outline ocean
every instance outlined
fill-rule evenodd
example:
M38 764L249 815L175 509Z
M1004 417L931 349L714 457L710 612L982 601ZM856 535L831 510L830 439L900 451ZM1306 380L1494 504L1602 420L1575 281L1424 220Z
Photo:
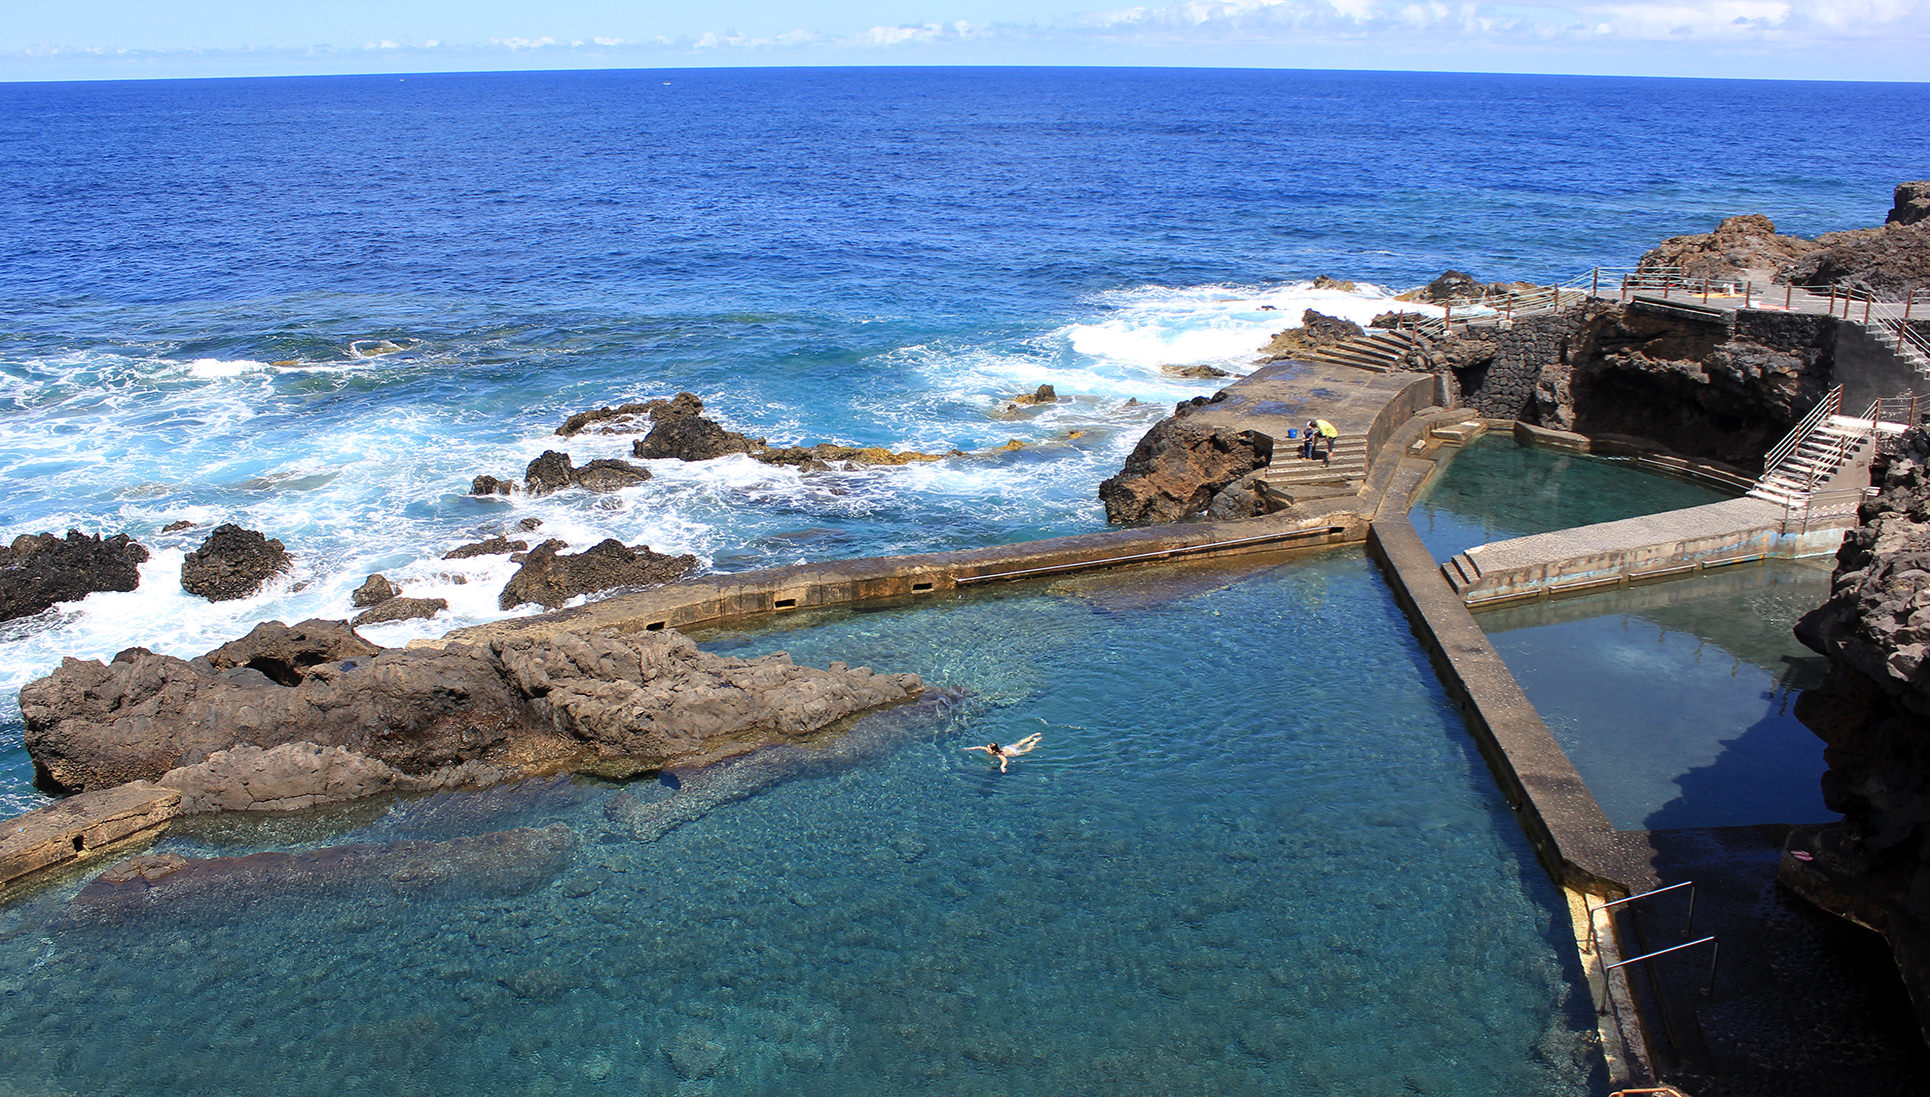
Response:
M1450 266L1484 279L1564 279L1746 211L1805 235L1880 222L1895 182L1927 174L1926 86L1257 71L964 69L599 72L0 86L0 533L127 532L154 550L136 592L97 595L0 628L0 817L37 805L13 694L67 656L101 658L132 645L193 656L266 620L347 616L350 592L372 571L451 606L438 619L367 628L384 645L496 618L506 559L442 560L448 549L525 523L581 549L605 537L696 555L705 571L990 544L1104 528L1096 488L1171 404L1218 388L1168 367L1250 370L1255 349L1309 307L1363 321ZM222 895L104 922L73 901L75 878L0 909L0 1089L25 1093L1223 1094L1477 1092L1598 1097L1609 1089L1564 907L1377 571L1354 549L1077 577L697 632L710 650L920 672L935 699L867 717L850 735L873 753L846 765L795 752L786 779L757 785L731 765L628 786L565 780L262 820L183 820L155 848L193 858L448 839L528 825L567 831L569 862L526 894L495 895L487 880L403 872L283 891L239 879ZM474 475L512 476L550 447L584 461L628 455L633 435L553 434L571 412L685 391L728 428L784 442L962 451L939 462L844 472L771 468L742 458L650 464L654 479L618 493L473 498ZM255 597L212 605L179 589L181 559L222 521L284 540L295 568ZM965 746L1038 733L1042 745L1001 775ZM1023 411L1011 399L1046 383L1065 399ZM668 828L633 823L668 803Z
M101 659L131 645L191 657L270 619L349 616L349 594L373 571L451 607L436 619L367 628L389 645L498 617L506 557L442 561L445 550L535 520L578 549L607 537L697 557L707 572L1007 542L1104 528L1096 488L1170 405L1224 383L1179 377L1168 366L1250 370L1254 350L1308 307L1366 322L1400 291L1456 267L1484 280L1569 278L1595 265L1628 265L1664 235L1706 231L1729 213L1767 212L1783 231L1807 235L1880 223L1895 182L1930 174L1930 86L1293 71L1051 69L770 69L478 74L0 85L0 533L128 533L154 551L137 592L97 595L0 628L0 815L36 805L13 695L68 655ZM479 499L467 493L477 473L511 477L550 447L583 461L628 455L632 436L552 433L573 411L694 391L721 424L769 440L963 452L937 463L836 473L773 468L743 458L650 464L655 479L621 493ZM213 605L180 590L181 558L223 521L283 540L295 569L253 598ZM1047 383L1065 399L1040 409L1007 410L1011 399ZM1319 274L1355 281L1354 291L1313 287Z

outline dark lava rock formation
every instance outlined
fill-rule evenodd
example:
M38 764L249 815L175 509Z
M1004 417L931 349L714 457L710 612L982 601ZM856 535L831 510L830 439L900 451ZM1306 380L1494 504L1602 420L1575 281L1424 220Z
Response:
M182 565L181 580L184 591L214 601L234 600L247 597L259 591L268 579L289 569L293 563L282 542L232 524L224 524L214 530L198 549L188 554Z
M526 490L533 496L542 496L574 486L593 492L608 493L648 481L652 474L647 470L618 459L597 459L578 469L568 454L550 450L530 462L525 471L524 480Z
M1343 319L1326 315L1309 308L1303 312L1301 326L1282 331L1273 336L1269 343L1260 349L1260 363L1266 363L1292 359L1307 351L1363 336L1366 332L1358 325Z
M558 550L567 546L560 540L550 539L530 550L499 596L499 606L505 610L531 602L553 610L574 596L666 582L686 575L697 566L695 555L670 556L652 551L647 545L631 547L609 538L576 555L558 555Z
M378 573L367 576L363 585L351 593L351 602L355 607L364 608L375 606L399 596L401 591L384 576Z
M1721 221L1712 233L1670 237L1643 255L1638 264L1638 271L1654 271L1664 268L1677 268L1689 279L1750 280L1767 283L1817 247L1815 243L1803 238L1778 234L1772 221L1762 214L1732 216Z
M1799 696L1795 714L1826 743L1823 791L1827 807L1844 815L1841 823L1796 832L1789 846L1809 854L1809 860L1786 855L1781 876L1799 893L1824 907L1881 933L1889 940L1926 1031L1930 1033L1930 657L1930 431L1919 427L1885 447L1874 473L1880 492L1861 507L1859 527L1849 534L1838 554L1831 598L1797 625L1798 639L1830 660L1825 682Z
M94 591L132 591L138 586L138 566L149 559L149 551L126 535L104 538L70 529L64 539L50 533L22 535L0 551L0 621L38 614L58 603L77 600Z
M702 461L737 453L749 453L764 446L764 441L724 429L721 425L700 415L702 403L694 397L684 407L685 413L658 417L648 435L632 444L632 455L641 459L675 459L689 461Z
M1213 401L1200 398L1178 405L1174 417L1160 421L1136 445L1120 473L1100 484L1099 493L1110 523L1172 522L1208 512L1217 494L1269 463L1262 442L1246 430L1235 432L1189 422L1188 415L1198 407L1209 406Z
M527 551L529 547L528 542L521 540L510 540L504 535L496 535L481 541L463 545L444 553L442 559L447 560L457 560L486 555L501 555Z
M616 407L607 406L571 415L555 433L560 436L569 437L581 432L593 424L602 424L598 433L621 433L633 431L644 421L675 419L699 414L702 409L701 399L686 391L669 400L658 399L624 404Z
M354 626L395 622L405 620L431 618L448 608L448 600L441 598L395 597L354 617L350 623Z
M51 791L82 791L149 779L179 788L203 810L234 805L305 806L381 791L489 783L511 777L567 771L623 778L672 766L701 764L824 729L855 713L905 701L922 691L919 679L833 664L824 670L794 666L783 653L746 661L707 654L676 632L524 635L481 644L380 650L338 622L311 621L292 627L273 623L192 662L133 647L106 663L72 659L20 691L26 743L40 784Z

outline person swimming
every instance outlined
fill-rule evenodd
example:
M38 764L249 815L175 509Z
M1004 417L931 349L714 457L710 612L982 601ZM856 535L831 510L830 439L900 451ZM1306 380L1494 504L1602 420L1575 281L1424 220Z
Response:
M1002 746L995 741L987 745L964 748L969 751L983 751L998 759L1001 773L1007 772L1008 760L1027 753L1036 748L1042 737L1041 733L1035 733L1009 746Z

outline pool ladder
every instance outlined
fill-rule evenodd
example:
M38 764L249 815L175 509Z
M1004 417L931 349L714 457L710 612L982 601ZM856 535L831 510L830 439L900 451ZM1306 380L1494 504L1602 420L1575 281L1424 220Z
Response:
M1707 944L1711 947L1711 959L1705 995L1713 993L1719 955L1719 943L1714 935L1707 935L1697 939L1621 960L1603 967L1601 999L1596 1003L1598 1014L1606 1014L1610 989L1610 977L1615 970L1647 960ZM1592 952L1598 950L1596 914L1609 909L1686 888L1689 892L1689 905L1684 927L1685 934L1692 929L1695 903L1695 885L1693 881L1684 882L1588 907L1588 943ZM1632 1090L1628 1093L1655 1092L1670 1092L1666 1090Z

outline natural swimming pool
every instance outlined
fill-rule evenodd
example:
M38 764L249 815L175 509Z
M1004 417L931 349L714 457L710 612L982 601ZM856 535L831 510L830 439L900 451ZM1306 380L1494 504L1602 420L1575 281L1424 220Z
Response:
M1821 803L1822 743L1790 713L1797 693L1820 680L1822 659L1801 646L1790 633L1797 619L1828 596L1830 564L1826 559L1736 566L1691 578L1480 611L1479 622L1615 826L1626 830L1823 821L1835 817ZM1727 497L1712 489L1644 471L1630 464L1526 446L1492 434L1454 454L1411 515L1437 560L1491 540L1697 505Z
M1424 544L1442 561L1473 546L1526 535L1702 505L1731 498L1732 494L1698 483L1650 472L1628 461L1518 444L1507 434L1489 434L1444 455L1447 465L1427 486L1408 514Z
M1543 873L1376 571L1358 552L1339 550L1257 569L1159 568L784 620L784 627L704 633L706 647L742 655L789 649L801 663L838 659L924 674L935 701L867 718L843 747L822 747L685 776L682 786L561 784L413 803L378 819L346 814L327 836L296 820L263 833L178 830L160 848L195 856L562 824L576 839L567 869L528 895L494 897L375 881L342 895L229 894L211 903L105 925L76 915L67 887L0 910L0 1089L25 1093L1219 1094L1601 1093L1606 1085L1560 895ZM968 745L1036 733L1043 744L1002 776Z

